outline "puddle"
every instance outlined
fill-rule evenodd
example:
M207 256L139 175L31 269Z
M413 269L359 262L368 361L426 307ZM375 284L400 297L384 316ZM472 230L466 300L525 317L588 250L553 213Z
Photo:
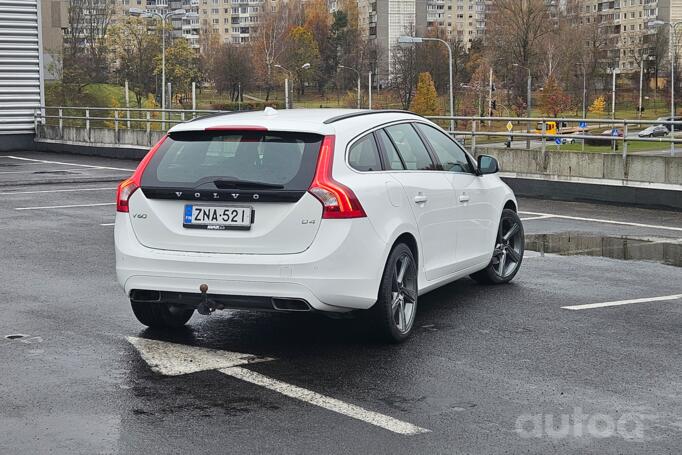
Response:
M563 234L545 234L527 235L525 246L527 250L535 251L541 254L576 255L595 256L623 260L651 261L674 266L682 267L682 240L676 242L674 239L647 239L627 237L613 237L587 236L583 234L561 233Z

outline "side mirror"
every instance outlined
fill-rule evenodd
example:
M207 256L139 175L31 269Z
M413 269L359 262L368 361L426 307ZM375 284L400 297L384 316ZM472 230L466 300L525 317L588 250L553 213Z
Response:
M479 155L477 159L478 166L478 170L480 175L498 173L499 169L498 161L494 157L487 155Z

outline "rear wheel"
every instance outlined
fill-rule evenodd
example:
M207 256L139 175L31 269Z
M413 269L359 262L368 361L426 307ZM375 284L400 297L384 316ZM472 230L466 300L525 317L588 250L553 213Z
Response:
M408 338L412 331L417 309L417 264L409 247L404 244L398 244L390 254L383 274L380 286L378 300L372 308L374 322L379 328L383 337L391 342L401 342Z
M161 328L165 329L182 327L189 321L195 309L166 304L162 302L146 302L142 303L136 302L131 302L132 310L139 322L151 328Z
M471 275L471 278L480 283L489 284L497 284L506 283L512 280L518 271L522 262L525 246L523 225L517 213L510 209L504 209L500 221L497 234L493 256L488 266L484 269Z

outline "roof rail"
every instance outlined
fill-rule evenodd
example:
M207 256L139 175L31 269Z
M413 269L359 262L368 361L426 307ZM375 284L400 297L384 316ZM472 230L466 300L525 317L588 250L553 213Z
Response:
M360 116L376 114L395 113L411 114L412 115L419 116L419 115L409 111L405 110L365 110L363 111L358 111L350 113L340 115L332 117L328 119L323 122L325 124L331 124L343 120Z

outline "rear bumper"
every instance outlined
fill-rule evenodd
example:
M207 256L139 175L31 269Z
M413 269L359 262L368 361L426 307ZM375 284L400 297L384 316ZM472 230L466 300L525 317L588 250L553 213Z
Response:
M208 284L208 295L254 296L305 300L313 309L323 311L343 311L370 308L377 299L379 284L389 247L378 237L368 218L345 220L323 220L314 243L303 253L282 255L213 254L150 249L140 244L133 231L128 214L117 213L115 229L116 272L118 280L128 295L133 290L147 290L186 293L198 293L200 284Z

